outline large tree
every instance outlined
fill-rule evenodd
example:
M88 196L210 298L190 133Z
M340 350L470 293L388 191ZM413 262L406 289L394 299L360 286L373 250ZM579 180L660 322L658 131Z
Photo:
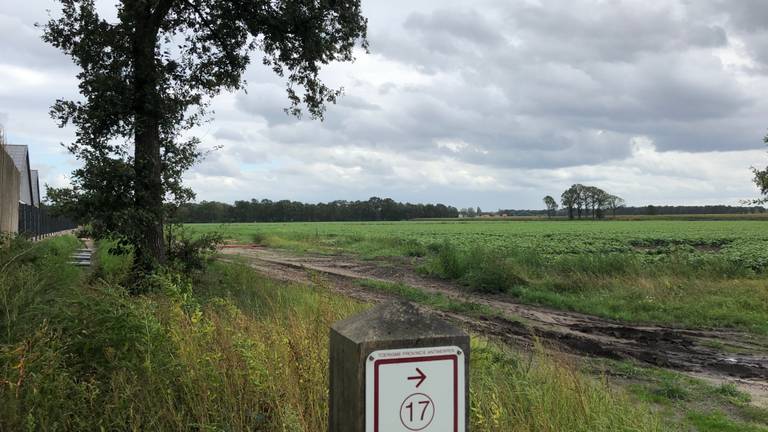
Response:
M548 217L550 218L556 213L558 206L558 204L556 200L551 196L548 195L543 198L543 202L545 205L547 212Z
M591 212L593 219L602 218L603 214L603 210L608 203L608 201L610 194L597 187L591 186L584 186L583 191L588 214Z
M567 209L568 219L574 219L574 210L576 203L578 199L578 195L574 185L564 191L561 195L561 202L563 207Z
M561 200L563 207L567 209L567 213L570 219L574 219L574 210L580 220L584 211L588 217L591 213L593 219L603 218L606 207L612 209L614 213L618 207L624 206L624 200L617 196L612 195L597 187L578 184L574 184L562 193Z
M245 85L242 76L254 53L286 83L288 114L299 115L304 107L313 118L322 118L326 104L335 102L341 91L327 87L318 76L322 65L335 61L352 61L355 46L366 47L366 23L358 0L117 0L115 19L106 19L99 15L94 0L60 0L62 11L44 26L44 40L67 53L81 69L78 75L81 98L75 101L57 100L51 114L64 126L70 124L77 128L76 140L67 147L84 165L73 173L72 190L51 192L65 200L65 207L76 208L79 218L90 221L99 236L117 237L134 248L135 270L150 271L166 260L163 232L167 204L189 201L194 194L181 183L181 175L201 157L197 141L184 133L204 120L210 99L223 91L239 90Z
M753 180L760 190L762 198L752 201L755 204L764 204L768 203L768 167L764 168L766 169L761 170L756 168L752 168L754 174L754 178ZM764 139L764 143L768 144L768 135Z
M612 210L612 214L615 218L618 207L619 208L623 207L627 204L624 199L615 195L608 194L607 199L607 207Z

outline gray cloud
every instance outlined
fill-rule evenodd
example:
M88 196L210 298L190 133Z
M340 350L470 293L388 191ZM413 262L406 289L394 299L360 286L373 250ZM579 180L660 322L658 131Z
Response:
M404 23L404 28L412 33L421 34L427 39L433 40L433 47L451 52L455 52L456 45L451 49L446 49L449 45L438 43L439 39L457 42L464 41L481 46L497 46L504 43L504 38L491 24L484 16L473 10L442 10L435 11L430 14L414 13L407 18Z
M420 141L440 138L440 132L474 142L494 153L489 160L506 163L511 160L559 166L607 160L627 154L631 136L650 136L662 150L702 151L756 148L763 129L753 122L765 110L757 105L757 95L721 63L714 50L727 48L729 41L725 23L715 15L701 16L681 3L667 2L654 3L574 1L565 9L560 2L544 1L535 6L527 2L503 3L495 10L485 10L485 17L457 9L414 14L406 19L400 36L378 35L371 44L387 58L414 67L427 74L456 74L461 80L446 87L443 83L425 84L410 92L417 100L427 92L434 100L406 101L397 106L402 134ZM560 147L581 130L604 130L624 138L599 155L576 150L582 159L563 152L546 154L547 147ZM471 48L454 44L457 34L474 43ZM397 84L388 82L382 90L387 95ZM473 100L478 94L489 94L479 103ZM588 139L581 144L587 149L593 148ZM516 152L515 157L507 157L505 150ZM527 147L531 157L518 152Z
M40 68L64 68L72 70L73 65L70 59L62 53L51 46L41 42L42 30L35 28L35 20L0 13L0 26L3 30L4 37L0 37L0 63L11 60L12 64Z
M691 8L704 8L707 13L719 13L728 16L730 23L735 30L748 33L763 32L768 28L768 3L761 0L706 0L702 1L692 1L686 2Z
M282 111L288 104L284 83L257 62L247 71L248 93L226 94L214 102L216 121L198 131L207 147L222 146L188 176L204 199L243 199L251 195L316 200L387 195L414 201L445 200L456 204L489 207L537 206L542 190L551 193L575 180L597 183L626 192L630 199L730 200L750 193L748 162L762 146L768 103L759 98L768 87L768 3L761 0L653 0L610 2L599 0L554 1L438 0L377 2L364 0L364 10L369 13L372 56L362 54L355 65L331 65L322 73L328 84L345 88L346 96L329 108L324 122L292 118ZM74 69L67 58L43 43L32 23L45 20L51 0L29 0L0 12L0 26L9 30L0 35L0 103L13 137L38 144L47 169L55 170L61 156L55 146L72 132L55 130L46 113L54 98L75 95ZM110 1L98 3L105 12L113 9ZM516 196L520 203L509 203L501 196ZM45 175L58 179L65 169ZM705 171L688 168L707 166Z

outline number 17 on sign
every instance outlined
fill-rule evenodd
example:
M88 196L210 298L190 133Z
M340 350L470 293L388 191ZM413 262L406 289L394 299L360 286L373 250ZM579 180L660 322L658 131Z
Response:
M411 349L376 351L369 356L366 368L366 432L465 432L465 359L460 348L453 346Z
M426 429L433 421L435 413L434 403L428 395L421 393L417 393L409 396L403 403L400 410L400 419L403 426L412 431L420 431Z

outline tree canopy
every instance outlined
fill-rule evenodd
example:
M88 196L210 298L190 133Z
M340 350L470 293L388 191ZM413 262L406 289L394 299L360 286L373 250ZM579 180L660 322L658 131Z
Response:
M176 213L176 221L188 223L261 222L333 221L394 221L421 218L454 218L458 216L458 210L454 207L438 204L416 204L396 202L390 198L372 197L365 201L349 201L339 200L326 203L312 204L286 200L274 201L265 199L245 201L236 201L234 205L218 202L204 201L200 203L188 203L181 206Z
M202 157L197 138L185 136L187 131L205 120L211 98L223 91L236 91L246 86L242 76L255 53L263 64L286 81L287 113L299 116L304 108L313 118L322 118L327 103L335 103L342 90L327 87L320 78L321 66L336 61L352 61L355 47L367 48L366 35L367 22L361 13L360 0L118 0L115 20L108 20L99 15L94 0L60 0L62 13L44 25L44 40L68 54L79 68L80 100L57 100L50 113L62 125L76 126L76 140L67 147L83 164L72 176L72 189L49 191L51 197L78 218L92 223L97 235L113 237L134 248L135 268L147 272L165 261L163 227L168 207L191 200L195 193L182 185L182 174Z
M569 219L579 218L580 219L584 216L596 219L601 218L605 216L605 210L610 209L615 217L617 209L625 205L624 200L597 187L578 184L574 184L562 193L561 198L561 203L566 210Z
M543 198L543 201L545 205L547 213L547 216L551 218L556 213L558 208L558 204L556 200L551 196L548 195Z
M754 176L753 180L756 185L759 189L762 196L762 198L752 201L756 204L763 204L768 203L768 166L762 170L756 168L752 168ZM768 135L764 139L764 143L768 144Z

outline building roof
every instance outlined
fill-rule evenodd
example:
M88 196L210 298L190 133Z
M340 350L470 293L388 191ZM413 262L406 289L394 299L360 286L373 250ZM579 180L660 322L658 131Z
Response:
M25 204L31 205L35 205L34 196L32 189L32 176L30 170L29 155L28 146L24 145L6 145L5 148L7 152L13 161L20 174L20 193L19 200Z
M31 170L31 185L33 197L33 205L36 207L40 207L41 202L40 201L40 194L39 175L38 170Z

